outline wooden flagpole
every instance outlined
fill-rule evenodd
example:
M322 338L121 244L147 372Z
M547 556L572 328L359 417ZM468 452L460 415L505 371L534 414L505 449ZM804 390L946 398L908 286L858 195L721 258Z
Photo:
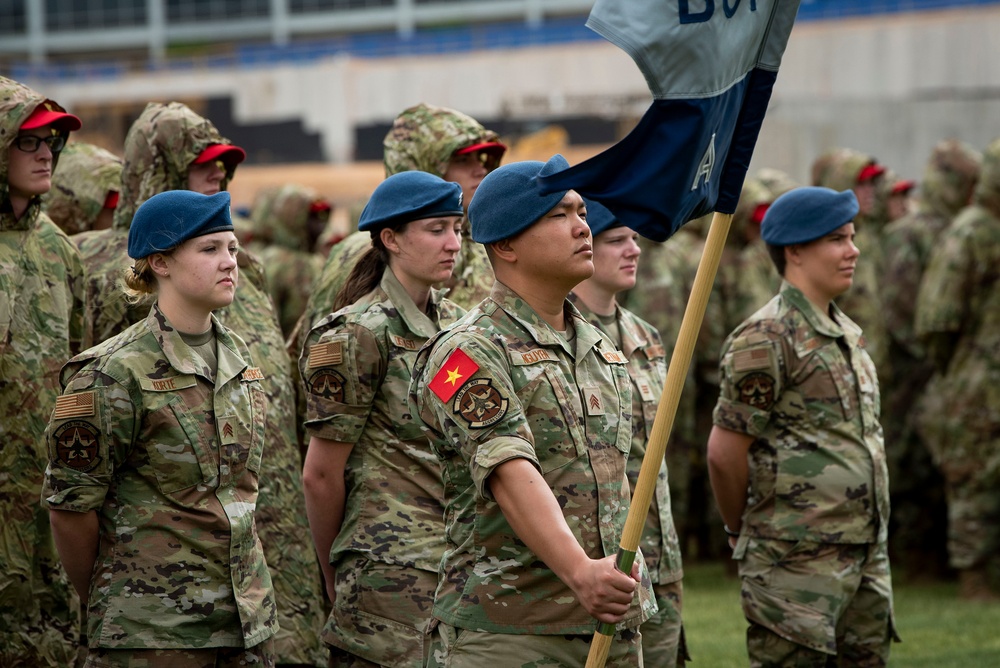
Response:
M620 542L617 564L622 573L630 573L653 496L661 462L665 455L667 441L671 432L687 374L733 216L715 212L682 321L676 344L671 357L663 390ZM604 668L615 631L615 624L600 624L593 638L585 668Z

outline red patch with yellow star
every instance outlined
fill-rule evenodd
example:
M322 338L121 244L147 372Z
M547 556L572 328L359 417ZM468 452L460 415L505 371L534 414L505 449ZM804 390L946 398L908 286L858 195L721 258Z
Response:
M73 420L63 424L54 432L53 437L58 461L63 465L81 472L88 472L97 467L101 460L99 453L99 431L95 426L88 422L80 420Z
M327 368L323 368L311 375L308 381L308 386L311 393L320 397L338 402L343 404L344 398L344 391L345 377L338 372Z
M479 429L487 427L501 420L507 411L508 402L492 384L490 379L481 378L470 381L463 386L455 399L452 410L459 415L468 423L470 428Z
M478 364L458 347L449 357L442 367L430 382L428 386L441 401L446 402L450 400L458 390L479 368Z
M769 411L775 401L774 387L775 381L770 375L760 372L756 372L745 375L735 386L739 392L739 401L762 411Z

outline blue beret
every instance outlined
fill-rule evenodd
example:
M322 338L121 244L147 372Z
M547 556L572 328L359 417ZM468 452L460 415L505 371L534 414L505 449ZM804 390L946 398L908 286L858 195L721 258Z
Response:
M540 194L535 178L568 169L569 165L564 157L557 154L546 163L538 161L525 161L505 164L486 175L478 187L469 206L469 215L473 241L486 244L510 238L532 225L559 203L567 191L557 192L545 195Z
M210 196L187 190L173 190L157 194L145 201L138 209L133 217L128 236L128 255L134 259L141 259L158 252L168 251L192 238L217 232L234 230L230 212L230 193L223 191Z
M378 185L361 214L358 229L372 231L404 224L414 220L445 216L460 216L464 214L462 203L462 190L459 184L445 181L436 175L419 171L406 171L391 175Z
M769 207L761 224L761 236L766 243L775 246L785 246L810 242L823 236L852 221L860 209L857 200L852 190L840 192L824 187L807 186L793 189L779 196Z
M622 226L622 224L608 208L596 201L588 198L584 198L587 211L587 222L590 227L592 238L603 232L614 227Z

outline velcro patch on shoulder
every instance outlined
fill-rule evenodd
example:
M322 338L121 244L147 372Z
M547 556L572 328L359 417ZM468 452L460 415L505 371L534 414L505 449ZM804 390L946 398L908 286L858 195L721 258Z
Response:
M318 343L310 348L308 360L308 369L316 368L328 366L336 366L343 362L343 341L333 341L325 343Z
M96 468L101 461L100 450L100 431L97 426L86 420L72 420L59 425L52 435L56 456L60 464L81 472L88 472Z
M473 360L460 348L456 348L428 384L428 388L443 402L449 401L455 394L470 378L479 369L479 365Z
M188 388L196 385L197 381L195 375L181 375L173 377L160 379L148 378L140 378L139 382L142 389L147 391L162 392L170 392Z
M771 353L769 348L750 348L737 351L733 356L733 370L738 373L767 368L771 365L770 360Z
M519 366L529 365L545 361L557 361L557 357L554 353L542 348L538 348L525 351L510 351L509 355L511 360L514 365Z
M487 378L472 379L464 384L455 397L452 408L454 414L462 418L471 429L482 429L490 426L501 420L507 412L509 402L493 385L492 380Z
M91 391L59 396L57 399L55 409L52 418L56 420L84 417L92 417L95 413L95 399L96 391L92 390Z
M241 380L246 382L264 380L264 375L262 371L259 367L249 367L241 374Z

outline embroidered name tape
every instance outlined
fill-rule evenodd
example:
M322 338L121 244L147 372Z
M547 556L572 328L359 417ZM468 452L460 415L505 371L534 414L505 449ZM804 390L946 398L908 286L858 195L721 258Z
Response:
M248 367L242 374L242 381L256 381L261 380L265 377L262 371L259 367Z
M174 377L161 379L143 378L139 379L140 386L145 390L150 391L163 392L180 390L195 386L197 383L195 376L191 375L183 375Z
M413 351L419 350L422 344L413 339L406 338L396 335L390 335L390 338L394 346Z

